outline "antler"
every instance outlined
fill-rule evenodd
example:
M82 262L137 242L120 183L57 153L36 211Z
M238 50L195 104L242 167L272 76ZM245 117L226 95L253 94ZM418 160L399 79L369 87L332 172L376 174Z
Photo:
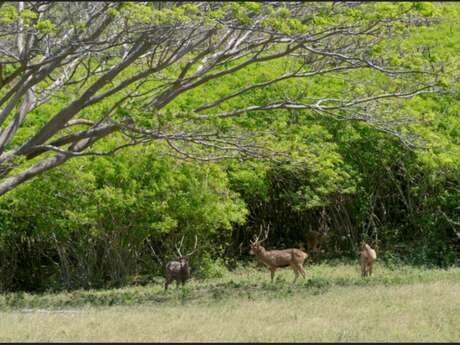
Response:
M184 238L184 236L182 236L182 239L181 239L179 247L177 247L176 243L175 245L176 249L179 255L179 257L180 257L184 256L182 255L180 250L182 247L183 242Z
M261 224L260 226L260 230L259 235L255 236L255 240L250 242L253 243L253 244L259 242L257 243L262 243L264 241L268 238L269 228L270 228L270 224L269 222L267 229L264 233L264 238L261 240L259 240L261 233L262 235L263 228Z
M254 235L254 240L249 242L253 244L254 244L258 242L259 238L262 233L262 225L260 225L260 230L259 235L255 236L257 235Z
M261 243L265 241L266 240L267 240L270 227L270 223L269 222L267 229L264 233L264 238L261 240L259 240L259 243Z
M196 251L197 247L197 235L195 235L195 242L194 247L192 251L193 252L191 252L187 254L186 255L186 256L190 256L191 255Z

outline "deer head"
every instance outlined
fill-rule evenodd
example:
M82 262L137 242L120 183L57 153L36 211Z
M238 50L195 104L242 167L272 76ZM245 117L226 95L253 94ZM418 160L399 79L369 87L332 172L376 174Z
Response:
M259 235L254 237L254 241L250 241L250 253L251 255L255 255L260 252L261 248L262 248L261 243L265 241L268 237L269 230L270 226L270 224L268 224L267 230L265 230L263 239L260 239L260 237L262 233L263 229L261 224L260 229Z
M361 251L366 250L372 249L371 248L368 243L363 240L360 242L360 246L359 247Z

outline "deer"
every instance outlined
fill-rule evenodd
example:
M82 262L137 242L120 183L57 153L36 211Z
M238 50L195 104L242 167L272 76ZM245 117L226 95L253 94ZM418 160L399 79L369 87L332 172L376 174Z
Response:
M320 247L321 247L322 242L326 239L327 235L326 233L322 233L314 230L310 230L305 236L305 237L307 241L308 249L310 253L323 252Z
M308 249L310 254L317 253L323 253L324 251L322 247L328 239L329 227L327 224L327 215L324 207L320 214L320 225L318 231L312 230L310 226L308 231L305 236L308 245Z
M362 277L366 277L372 275L372 268L373 264L377 257L376 254L375 250L370 247L367 243L363 242L362 241L360 253L359 251L361 270L361 275Z
M165 291L167 290L170 283L174 280L176 281L176 288L178 287L180 282L183 287L185 283L190 277L190 268L188 262L188 258L196 251L197 247L197 237L195 234L195 242L194 247L192 251L184 255L181 252L184 236L182 238L180 242L179 247L175 243L176 250L178 254L177 260L171 261L168 262L165 267L165 273L166 278L165 285Z
M308 255L308 254L301 250L296 248L291 248L280 250L267 250L260 244L268 238L269 225L262 240L260 236L262 233L262 228L261 226L259 235L255 237L254 241L250 241L250 254L255 255L258 259L260 261L268 267L271 273L271 282L273 282L275 271L279 268L290 266L293 269L295 276L293 283L295 283L300 273L304 279L306 275L303 264Z

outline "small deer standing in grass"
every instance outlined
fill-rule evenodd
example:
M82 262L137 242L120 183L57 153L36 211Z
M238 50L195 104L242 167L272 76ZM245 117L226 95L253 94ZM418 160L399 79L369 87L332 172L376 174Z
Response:
M312 230L310 225L309 230L304 237L307 241L308 247L308 251L310 255L324 253L323 247L328 240L329 234L329 227L327 223L327 215L324 207L320 214L320 222L318 231Z
M360 257L361 273L362 277L364 277L372 275L372 268L373 264L376 259L376 254L375 250L370 247L367 243L363 242L362 242L361 246L361 250L359 253Z
M293 283L295 283L300 273L305 278L306 274L303 267L304 260L308 257L308 254L297 248L292 248L281 250L272 250L268 251L260 244L268 238L269 227L268 227L262 240L259 239L262 232L262 227L259 234L254 241L250 241L250 254L255 256L268 267L271 273L271 282L273 282L275 271L279 268L290 266L293 269L295 276Z
M180 282L183 286L190 277L190 268L188 262L188 258L196 251L197 245L197 236L195 236L195 242L194 249L189 253L182 255L181 250L184 237L182 237L179 247L175 245L177 252L179 256L177 260L168 262L165 267L166 273L165 290L167 290L170 283L174 280L176 281L176 289Z
M308 246L308 250L310 254L317 253L321 253L325 251L321 249L321 247L322 243L326 240L327 236L327 233L310 230L306 235L305 237L307 241Z

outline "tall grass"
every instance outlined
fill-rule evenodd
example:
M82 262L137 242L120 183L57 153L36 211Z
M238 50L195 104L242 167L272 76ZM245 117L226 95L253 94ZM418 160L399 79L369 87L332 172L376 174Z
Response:
M356 265L307 265L308 279L292 284L293 272L287 269L276 272L276 282L270 283L269 271L248 267L225 273L222 277L204 280L192 280L183 288L163 291L162 279L157 279L150 285L102 291L78 291L66 293L33 295L27 294L9 294L0 297L0 340L5 341L203 341L262 341L266 342L345 341L460 341L460 268L452 268L447 270L406 267L391 269L382 265L375 265L375 274L369 279L360 278Z

